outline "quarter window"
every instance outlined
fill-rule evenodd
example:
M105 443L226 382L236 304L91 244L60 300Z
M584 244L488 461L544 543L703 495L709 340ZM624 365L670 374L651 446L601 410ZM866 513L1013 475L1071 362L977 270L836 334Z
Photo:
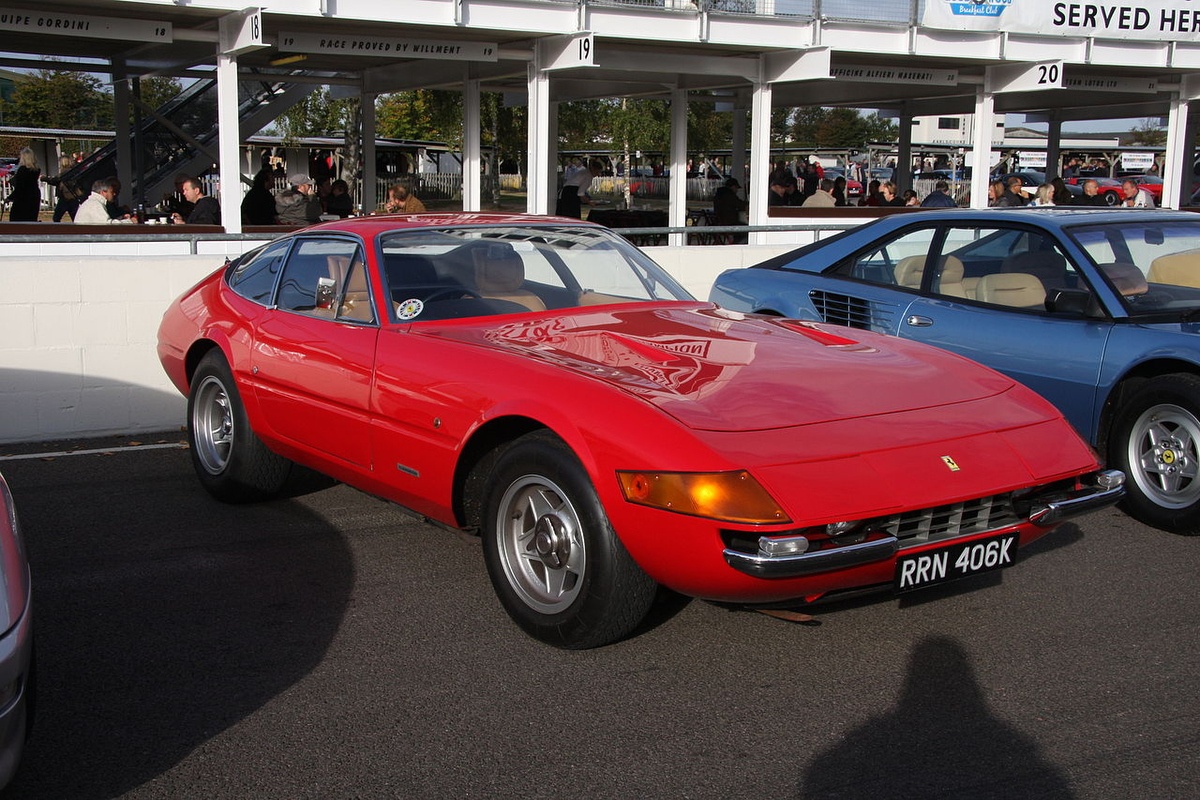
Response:
M245 255L235 263L228 277L228 284L236 293L248 299L263 305L270 305L280 267L287 252L290 239L273 243L257 251Z

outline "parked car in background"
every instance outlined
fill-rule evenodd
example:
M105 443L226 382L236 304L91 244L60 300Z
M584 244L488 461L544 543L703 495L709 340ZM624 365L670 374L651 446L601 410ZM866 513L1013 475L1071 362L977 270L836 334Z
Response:
M32 725L36 690L32 617L31 577L17 513L7 484L0 474L0 589L3 593L4 603L0 605L0 666L0 789L8 784L18 769Z
M834 180L839 177L846 178L846 189L847 201L852 205L856 205L858 200L863 194L864 188L861 182L848 178L844 169L840 167L824 167L825 177Z
M745 604L791 603L873 587L905 591L1012 564L1017 551L1067 517L1118 500L1121 475L1100 469L1094 454L1052 406L1011 379L944 351L863 331L749 316L695 301L643 253L605 228L563 219L517 215L448 214L346 219L276 239L219 269L166 310L159 332L159 356L172 382L188 397L188 437L200 485L223 502L260 500L278 496L299 464L401 504L444 526L478 533L494 590L515 624L541 641L570 649L602 645L632 633L646 616L660 585L691 596Z
M888 217L749 268L726 271L717 280L710 298L726 308L836 323L936 345L987 364L1026 384L1057 405L1082 434L1129 478L1125 509L1145 523L1182 534L1200 534L1200 248L1200 216L1189 213L1127 209L1006 209L982 211L961 210Z

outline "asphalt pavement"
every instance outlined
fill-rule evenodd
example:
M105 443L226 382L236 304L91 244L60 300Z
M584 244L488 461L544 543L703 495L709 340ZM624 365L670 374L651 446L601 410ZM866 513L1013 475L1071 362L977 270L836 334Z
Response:
M1015 567L899 599L883 596L820 609L813 624L802 625L723 605L665 595L645 628L624 642L589 652L564 652L535 643L510 623L492 593L476 541L414 519L393 505L341 485L269 504L226 506L201 491L176 434L132 440L0 447L0 464L18 505L33 569L39 690L34 730L24 765L4 798L973 798L1178 798L1195 796L1200 767L1200 643L1196 598L1200 541L1147 529L1114 510L1098 512L1019 552ZM100 449L84 455L44 455L74 449Z

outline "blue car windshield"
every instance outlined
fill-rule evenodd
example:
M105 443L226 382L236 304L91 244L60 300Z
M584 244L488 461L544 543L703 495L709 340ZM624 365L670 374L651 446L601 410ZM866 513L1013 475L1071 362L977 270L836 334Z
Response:
M1133 316L1185 313L1200 309L1200 214L1196 220L1147 220L1131 218L1128 223L1119 225L1108 224L1070 227L1070 234L1122 296L1129 314Z

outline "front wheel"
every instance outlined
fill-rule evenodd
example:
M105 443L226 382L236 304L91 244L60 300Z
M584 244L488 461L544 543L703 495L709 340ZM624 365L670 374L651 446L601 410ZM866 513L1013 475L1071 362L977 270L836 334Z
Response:
M1145 523L1177 534L1192 535L1200 534L1200 377L1184 374L1156 377L1134 393L1118 410L1110 443L1110 463L1127 474L1126 495L1123 506L1132 516Z
M494 588L507 613L526 633L545 643L568 649L583 649L611 643L630 634L646 616L654 600L657 584L637 566L611 527L587 475L569 448L551 433L533 433L517 441L501 455L489 477L483 529L484 558Z
M291 471L292 462L268 450L251 428L230 369L222 353L214 348L201 359L192 377L188 399L188 436L193 465L200 482L208 492L221 501L235 503L270 499L282 491Z

